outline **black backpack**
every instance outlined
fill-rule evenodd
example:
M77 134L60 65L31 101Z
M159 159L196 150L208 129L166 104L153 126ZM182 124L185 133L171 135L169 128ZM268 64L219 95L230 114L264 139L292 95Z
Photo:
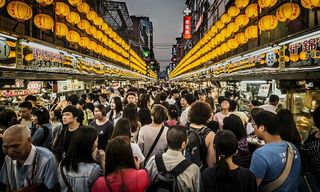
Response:
M200 167L200 170L203 171L207 166L206 158L207 156L207 149L205 141L206 136L212 131L208 127L204 127L200 129L189 128L188 133L188 142L185 153L185 157Z
M177 179L177 176L184 172L192 163L192 162L186 159L181 162L175 167L170 171L167 171L164 164L162 156L162 154L159 154L155 155L155 162L158 170L158 174L155 177L151 185L148 190L150 192L177 192L179 191Z

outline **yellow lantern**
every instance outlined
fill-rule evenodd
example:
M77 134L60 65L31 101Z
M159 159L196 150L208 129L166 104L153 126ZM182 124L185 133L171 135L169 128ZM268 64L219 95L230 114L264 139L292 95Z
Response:
M89 38L84 36L85 37L81 37L79 41L79 45L84 48L87 48L90 42L90 39Z
M218 30L220 30L224 27L224 23L222 21L218 20L215 24L215 26L216 26Z
M96 40L101 40L103 36L103 33L99 30L98 29L94 35L94 38L98 39Z
M49 15L43 14L39 14L34 17L34 23L36 26L37 27L42 30L48 30L53 29L54 25L54 21L53 20Z
M258 0L258 3L261 8L269 8L274 6L277 2L277 0Z
M226 24L230 22L231 21L231 17L226 13L222 15L220 19L222 23Z
M289 62L290 60L291 59L287 56L285 56L284 60L285 58L285 62Z
M248 38L246 37L245 33L240 33L235 36L235 37L237 41L241 44L244 44L248 42Z
M80 36L78 32L74 31L69 31L66 36L66 39L71 43L76 43L80 40Z
M255 25L251 25L253 26L249 26L245 31L245 34L248 39L253 39L258 37L258 27Z
M249 0L235 0L235 6L239 8L240 9L244 8L245 7L249 4Z
M238 31L239 30L239 26L235 23L233 22L229 24L228 23L227 30L230 31L232 33L234 33Z
M276 17L272 15L267 15L263 17L259 20L259 28L263 31L268 31L272 30L276 28L278 24L278 21Z
M108 30L108 25L105 23L104 22L101 26L101 30L105 32Z
M70 9L68 5L62 2L56 2L56 6L55 9L56 15L62 16L66 16L65 17L69 15L70 11Z
M232 39L228 40L227 44L230 49L233 50L231 49L235 49L239 46L239 42L235 39Z
M298 61L299 59L299 55L297 54L294 54L290 55L290 60L294 62Z
M230 49L227 44L228 43L223 43L221 46L222 51L225 53L229 52L230 50Z
M93 35L95 34L97 30L96 27L91 25L88 30L87 33Z
M7 0L0 0L0 8L1 8L5 5L6 1Z
M298 4L294 3L286 3L284 4L278 8L276 12L276 16L279 21L284 22L288 20L295 20L300 14L300 8Z
M51 5L53 2L53 0L36 0L40 5L45 6Z
M308 59L307 54L307 52L302 52L299 54L299 58L304 61L305 60L307 60Z
M237 16L235 20L235 23L240 27L246 26L249 22L249 18L244 14Z
M225 36L225 38L227 38L231 36L231 31L230 31L225 28L221 31L221 34Z
M77 5L77 8L79 12L85 14L89 13L90 9L90 6L86 3L81 3Z
M101 26L103 23L103 19L100 17L98 17L93 20L93 21L96 26Z
M97 47L97 43L94 41L90 41L88 49L89 48L91 50L95 50Z
M27 61L31 61L35 58L33 58L33 54L31 53L26 55L25 55L24 59Z
M238 15L239 15L240 11L240 9L239 8L235 6L231 6L228 10L228 14L230 17L234 17Z
M80 29L85 31L89 29L90 25L89 21L85 20L86 19L81 19L79 23L77 25L79 28Z
M254 3L252 4L251 4L246 8L245 13L248 18L254 18L258 16L258 11L259 7L258 9L258 4Z
M7 11L9 15L15 19L20 20L27 20L31 19L32 15L32 8L27 4L23 2L19 1L12 1L8 3L7 7Z
M94 11L89 11L89 13L87 15L87 19L91 21L94 21L96 19L97 15L98 14Z
M68 32L68 28L66 24L65 26L65 24L60 22L56 22L55 27L55 34L58 36L66 36Z
M72 6L76 6L81 3L82 0L68 0L68 1Z
M70 12L68 16L66 18L67 22L68 22L73 25L74 25L79 23L81 18L80 17L78 13L71 11L73 12Z
M311 9L315 8L320 7L320 1L318 0L301 0L301 4L304 8Z

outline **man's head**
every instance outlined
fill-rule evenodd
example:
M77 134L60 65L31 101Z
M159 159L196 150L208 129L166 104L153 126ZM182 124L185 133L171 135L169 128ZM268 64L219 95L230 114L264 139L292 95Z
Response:
M31 118L32 104L30 102L26 101L24 102L22 102L19 106L19 112L21 117L24 118L28 119Z
M237 106L238 105L236 101L232 100L231 99L229 103L230 105L229 109L230 111L231 112L232 112L236 110Z
M230 107L230 101L227 97L223 96L218 98L219 102L219 103L221 107L221 109L229 109Z
M30 102L31 103L33 107L37 106L37 97L33 95L28 95L27 97L26 95L25 102Z
M205 102L197 101L199 102L195 102L191 107L188 116L190 123L193 123L197 125L201 125L206 124L206 123L209 119L211 116L211 112L212 114L211 108L209 104Z
M206 98L206 94L205 90L202 90L198 92L198 95L199 101L205 102Z
M269 98L269 104L272 105L277 106L279 102L279 97L276 95L270 95Z
M108 102L108 95L104 93L102 93L99 95L99 99L100 103L104 103L103 104L107 102Z
M182 96L182 98L184 98L186 100L187 106L193 105L191 104L194 103L196 100L196 98L192 93L188 93Z
M268 134L273 136L278 135L279 135L279 126L278 128L279 123L279 119L276 114L273 113L269 111L268 111L263 110L256 113L252 113L253 122L252 123L253 128L255 133L258 137L259 138L263 139Z
M128 92L127 94L127 98L126 99L128 103L132 103L136 104L136 93L134 92Z
M173 150L181 151L185 149L187 144L187 132L185 128L180 126L174 126L167 131L167 135L166 135L168 147Z
M83 116L81 112L80 114L80 110L78 110L75 106L71 105L70 105L66 107L65 107L62 112L62 118L63 124L67 125L71 124L75 122L77 122L81 123L83 120Z
M179 98L179 90L178 89L174 89L172 90L171 91L171 98L175 100Z
M21 124L17 124L10 127L4 132L3 137L3 141L2 150L3 148L4 153L14 160L18 160L22 161L26 160L30 152L31 148L31 133L29 129L25 126Z
M167 93L163 91L163 92L160 93L160 101L166 101L167 97Z
M156 124L160 124L167 120L168 116L168 112L166 108L163 105L159 104L155 104L155 106L154 104L151 111L151 115L153 119L153 122Z
M69 105L73 105L76 106L78 102L79 98L76 94L73 94L69 96L65 99L68 101Z

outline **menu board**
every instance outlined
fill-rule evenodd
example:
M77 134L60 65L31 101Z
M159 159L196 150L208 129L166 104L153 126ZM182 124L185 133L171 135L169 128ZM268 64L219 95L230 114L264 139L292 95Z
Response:
M58 93L74 91L84 90L84 83L83 81L79 81L75 79L71 79L73 80L59 81L57 82L58 86Z

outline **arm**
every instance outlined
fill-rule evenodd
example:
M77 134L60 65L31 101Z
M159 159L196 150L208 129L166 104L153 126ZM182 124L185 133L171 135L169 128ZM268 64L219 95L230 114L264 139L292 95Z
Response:
M40 143L44 135L44 131L42 127L41 127L37 129L32 137L32 144L36 145L37 146L43 144L41 143Z
M205 139L207 150L207 163L208 167L213 167L216 163L216 155L214 147L213 148L213 143L215 135L214 132L210 132L206 138Z
M259 187L262 181L262 179L260 179L256 178L257 187L258 185Z

